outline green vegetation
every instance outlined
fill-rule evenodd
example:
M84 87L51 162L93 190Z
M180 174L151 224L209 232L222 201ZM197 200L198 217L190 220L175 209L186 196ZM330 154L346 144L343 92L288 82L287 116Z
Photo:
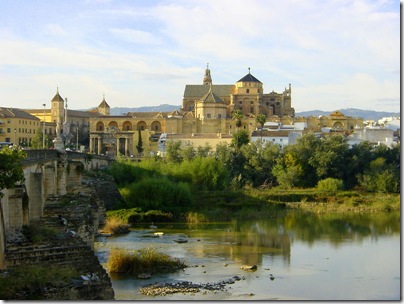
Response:
M46 241L50 238L54 236L58 233L57 230L49 227L38 225L23 225L22 228L22 232L25 238L30 242L36 244Z
M131 251L120 248L113 248L110 253L107 264L108 269L110 273L128 273L132 274L149 273L154 274L152 273L172 272L187 267L180 259L173 258L166 254L158 252L154 247L150 246L136 251Z
M15 187L15 185L25 180L23 170L21 165L21 161L26 157L26 153L18 147L14 147L10 148L6 146L0 149L0 197L4 196L1 190L6 189L11 189Z
M127 223L137 223L148 220L158 222L144 215L150 210L158 210L171 216L170 220L204 221L224 217L219 215L219 211L227 215L250 217L282 211L291 208L296 209L297 204L301 207L306 203L314 203L325 208L322 203L334 210L342 210L342 204L349 210L356 206L363 210L365 205L356 199L365 197L371 202L367 204L370 210L393 210L397 208L395 195L392 203L383 199L388 194L398 194L400 187L400 143L390 148L384 145L375 146L365 142L349 147L344 136L333 134L321 139L314 134L306 134L295 143L282 148L272 143L255 142L249 143L243 139L245 130L241 130L234 133L232 144L220 143L213 152L209 144L199 148L187 147L182 150L179 142L168 141L166 147L166 158L148 157L139 162L124 161L120 160L111 165L108 171L114 178L126 202L126 209L139 209L126 219ZM385 206L377 206L371 197L377 197ZM234 118L237 123L238 114L234 112ZM161 221L168 221L164 215Z
M65 266L51 267L29 266L25 265L12 269L9 273L0 275L0 299L7 300L15 300L21 298L25 300L38 300L43 299L43 295L45 288L55 288L67 286L71 279L77 278L80 274L78 270L74 269L74 267Z

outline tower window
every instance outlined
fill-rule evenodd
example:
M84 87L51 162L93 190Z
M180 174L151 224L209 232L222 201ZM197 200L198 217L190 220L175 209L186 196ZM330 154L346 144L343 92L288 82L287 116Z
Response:
M248 94L249 93L249 89L246 89L246 93Z

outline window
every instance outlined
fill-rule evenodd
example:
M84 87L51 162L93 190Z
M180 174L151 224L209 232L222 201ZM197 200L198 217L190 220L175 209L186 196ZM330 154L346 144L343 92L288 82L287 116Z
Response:
M7 133L10 133L11 131L11 129L9 128L7 128Z
M218 119L221 119L222 117L222 115L220 114L218 114Z
M249 93L249 89L246 89L246 93L248 94Z
M252 107L250 107L250 113L253 113L254 112L254 108Z
M207 118L210 119L211 118L211 114L207 114Z

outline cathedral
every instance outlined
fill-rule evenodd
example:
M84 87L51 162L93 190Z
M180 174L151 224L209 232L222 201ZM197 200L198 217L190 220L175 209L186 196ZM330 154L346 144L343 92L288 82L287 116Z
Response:
M138 130L142 132L142 138L155 138L162 133L176 134L177 137L193 137L206 138L207 141L212 142L212 133L219 138L230 138L236 129L236 123L231 114L237 110L243 112L242 127L250 134L255 130L257 125L256 116L261 113L266 115L268 119L273 116L280 117L287 116L294 117L294 110L291 106L291 85L281 93L272 92L264 95L263 83L249 72L234 84L213 84L210 70L208 65L201 84L192 85L190 84L185 86L181 109L168 113L158 112L130 112L125 116L105 116L90 118L90 152L101 154L107 151L109 155L119 153L125 155L137 154L135 148L139 139ZM154 150L152 142L150 148Z
M111 115L109 105L104 96L99 106L87 111L67 110L67 98L62 98L58 90L50 102L51 108L35 109L26 111L41 120L41 127L46 127L44 133L55 139L58 124L62 127L59 132L65 143L75 146L87 147L90 153L101 154L113 156L119 155L130 156L139 154L136 146L142 140L144 151L162 151L157 142L162 134L169 140L177 140L186 145L202 146L208 143L213 149L219 142L231 142L232 136L239 129L244 130L251 135L259 126L257 120L258 114L265 114L267 122L281 126L294 126L303 124L305 129L317 132L324 128L352 131L357 126L363 126L363 120L345 116L337 111L329 116L315 117L295 117L295 111L292 106L291 95L291 83L280 93L274 92L264 93L263 83L251 74L250 68L247 74L233 84L214 84L209 66L207 66L200 84L186 84L184 90L182 104L177 110L170 112L130 112L125 115ZM242 113L241 126L236 127L236 120L231 116L235 111Z

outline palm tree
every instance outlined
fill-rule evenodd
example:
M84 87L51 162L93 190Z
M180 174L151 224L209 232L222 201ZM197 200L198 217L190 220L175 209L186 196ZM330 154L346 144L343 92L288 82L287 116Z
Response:
M242 111L240 110L235 110L232 114L232 118L235 119L236 123L237 130L239 130L239 128L240 128L242 124L241 120L243 117L244 116Z
M260 124L261 128L261 143L262 141L262 129L266 121L266 115L261 113L262 114L258 114L256 118L256 121Z

